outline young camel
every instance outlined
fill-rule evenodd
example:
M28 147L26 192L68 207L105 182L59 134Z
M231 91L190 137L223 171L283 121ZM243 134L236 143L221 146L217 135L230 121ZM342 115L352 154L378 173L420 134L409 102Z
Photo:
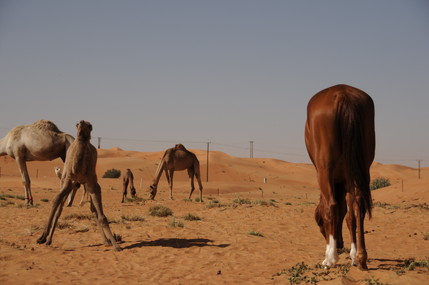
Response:
M122 199L121 203L124 203L127 195L127 190L129 183L130 185L130 193L132 198L136 197L136 192L133 181L134 179L134 178L133 174L129 168L127 168L127 170L124 175L123 178L123 192Z
M55 159L59 157L65 162L66 151L74 140L74 136L61 132L55 124L50 121L44 120L39 120L30 125L18 126L9 131L5 137L0 140L0 156L8 155L16 160L21 176L24 187L26 202L27 205L33 205L33 199L31 191L31 183L26 163L28 161L46 161Z
M97 153L96 149L90 142L90 135L92 130L92 126L89 122L81 121L77 125L77 139L71 145L68 150L64 168L64 172L61 179L61 190L54 199L48 221L41 236L37 241L40 244L45 243L50 246L57 222L61 214L67 196L73 189L73 182L78 182L84 184L90 195L91 201L91 211L95 214L100 232L106 245L113 245L116 251L121 251L121 249L117 244L110 229L107 219L103 212L100 186L97 181L96 171Z
M173 183L173 179L174 171L179 171L187 169L190 180L191 185L191 189L189 195L189 199L191 199L191 196L195 188L194 185L194 174L196 177L199 185L200 195L200 202L203 202L202 197L202 193L203 187L201 182L199 162L195 154L189 151L181 144L176 144L174 148L167 149L164 154L158 166L153 183L150 187L150 199L154 199L156 195L157 191L157 186L163 171L164 171L170 188L170 199L173 199L172 193Z
M71 207L73 203L76 193L79 188L80 184L79 183L75 183L76 187L73 187L73 189L71 193L69 194L67 203L67 207ZM84 184L84 191L82 195L81 200L79 204L79 206L83 206L84 202L85 204L85 199L88 200L89 198ZM61 180L62 174L61 168L59 167L55 167L54 170L57 177Z

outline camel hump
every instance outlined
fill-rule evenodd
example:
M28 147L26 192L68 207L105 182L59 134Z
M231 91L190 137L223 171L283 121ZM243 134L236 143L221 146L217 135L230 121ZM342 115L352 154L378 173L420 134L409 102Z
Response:
M61 132L56 125L52 122L48 120L39 120L35 122L32 125L37 128L41 130L47 130L55 132Z
M188 151L183 144L176 144L174 148L176 150L180 150L188 152Z

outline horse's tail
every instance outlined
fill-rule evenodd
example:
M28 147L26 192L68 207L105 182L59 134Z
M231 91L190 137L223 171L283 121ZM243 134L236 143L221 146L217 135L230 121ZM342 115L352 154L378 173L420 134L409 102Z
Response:
M348 181L354 181L354 196L361 196L362 198L360 208L368 213L369 218L371 218L372 203L371 192L369 186L370 182L370 178L365 159L365 147L364 120L363 122L364 111L361 104L355 97L343 95L344 96L339 96L338 107L338 121L340 132L340 136L342 138L342 150L345 157L347 172L349 177Z

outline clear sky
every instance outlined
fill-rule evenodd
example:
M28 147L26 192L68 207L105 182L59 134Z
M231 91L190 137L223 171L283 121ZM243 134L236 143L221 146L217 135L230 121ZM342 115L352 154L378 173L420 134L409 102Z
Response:
M357 87L372 95L376 109L377 161L417 166L417 159L423 160L422 166L429 166L429 0L300 1L205 0L157 1L59 0L45 1L0 0L0 135L4 136L10 128L40 119L51 119L61 130L76 135L75 124L82 119L90 121L94 127L93 138L101 137L101 148L121 147L127 150L160 151L180 142L193 149L206 149L206 142L211 142L210 149L242 157L249 157L250 141L254 141L254 157L271 157L294 162L309 162L304 143L304 128L307 102L316 92L341 82Z

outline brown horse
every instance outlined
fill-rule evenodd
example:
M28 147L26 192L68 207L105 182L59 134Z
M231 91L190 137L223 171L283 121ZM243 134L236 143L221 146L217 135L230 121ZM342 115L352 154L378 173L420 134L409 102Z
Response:
M328 267L335 266L338 260L337 247L343 247L342 232L343 220L347 212L346 219L352 241L350 255L353 266L357 261L359 269L367 269L367 255L364 237L364 219L367 212L371 218L372 201L369 187L370 179L369 168L373 161L375 153L374 104L370 96L358 89L345 85L337 85L321 91L312 97L307 106L307 119L305 129L305 140L308 153L317 171L319 185L321 190L320 201L315 212L315 218L326 241L326 250L325 259L322 264ZM356 231L358 236L356 243Z

